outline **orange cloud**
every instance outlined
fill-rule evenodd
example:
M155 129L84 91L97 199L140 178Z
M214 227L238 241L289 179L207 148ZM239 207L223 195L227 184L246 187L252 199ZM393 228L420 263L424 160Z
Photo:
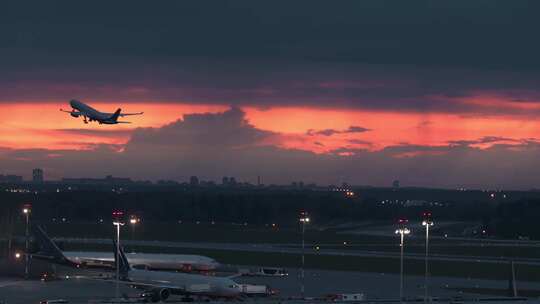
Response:
M515 139L534 138L540 134L540 120L524 120L521 116L473 117L465 117L459 114L394 112L390 111L356 110L333 110L312 108L284 107L279 107L268 109L262 109L247 107L245 111L250 122L259 128L289 135L285 137L281 145L288 148L297 148L321 152L327 152L342 147L354 147L367 148L374 150L403 143L432 146L445 145L450 141L465 140L473 140L488 136L499 136ZM367 132L347 134L339 134L332 136L301 136L311 129L346 129L351 126L360 126L371 130ZM366 141L373 145L365 145Z

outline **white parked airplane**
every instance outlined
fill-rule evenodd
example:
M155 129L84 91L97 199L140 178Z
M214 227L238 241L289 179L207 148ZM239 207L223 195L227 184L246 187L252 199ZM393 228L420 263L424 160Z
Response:
M148 290L149 294L147 296L154 302L166 300L171 294L182 295L190 295L205 296L211 298L235 298L242 295L242 291L241 286L228 277L209 276L194 274L154 271L134 269L131 268L125 255L121 247L119 258L116 251L116 245L115 243L113 249L115 257L115 264L119 262L120 276L120 281L133 287Z
M113 113L104 113L99 111L84 103L77 100L71 100L70 105L73 109L70 111L60 109L60 111L68 113L73 117L77 118L81 115L84 119L84 123L96 121L100 124L110 124L127 123L131 123L126 121L118 121L118 118L121 117L135 115L142 115L144 112L130 113L121 113L121 109L119 108Z
M205 256L196 255L174 254L161 254L139 253L127 253L126 255L129 262L132 267L138 269L161 270L170 270L186 272L207 272L212 271L219 267L219 263L213 259ZM63 254L70 260L77 263L92 265L106 265L112 267L114 264L114 256L112 252L86 252L63 251Z
M171 272L132 269L122 249L120 251L120 256L118 259L115 244L114 249L115 266L118 260L121 276L112 281L147 290L142 296L154 302L163 301L167 299L171 294L189 296L203 296L211 298L234 298L242 295L241 286L232 280L231 277L223 277ZM36 225L32 225L32 231L40 249L38 253L32 255L33 258L44 260L54 264L68 267L83 272L87 269L89 274L96 270L100 270L94 273L99 273L104 270L103 266L85 264L76 262L66 257L58 247L45 233L42 228ZM84 278L84 276L76 276L74 277ZM106 267L110 272L112 268ZM110 281L107 277L105 280Z

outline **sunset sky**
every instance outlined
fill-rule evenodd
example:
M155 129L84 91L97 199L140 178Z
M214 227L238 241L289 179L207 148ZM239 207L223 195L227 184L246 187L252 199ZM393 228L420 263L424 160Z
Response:
M61 4L41 3L30 8L12 3L0 11L0 174L18 174L28 178L33 167L43 167L47 178L116 175L148 180L167 179L185 181L192 175L215 181L226 175L236 176L238 180L252 182L260 175L265 183L288 184L292 181L387 186L395 179L408 186L539 189L540 137L540 41L535 38L540 25L529 2L470 1L430 2L341 1L333 3L316 1L274 2L234 1L147 3L134 1L127 5L112 4L102 7L79 3ZM87 124L58 109L70 110L70 99L77 99L105 112L133 112L144 111L144 115L124 118L132 124L110 125Z

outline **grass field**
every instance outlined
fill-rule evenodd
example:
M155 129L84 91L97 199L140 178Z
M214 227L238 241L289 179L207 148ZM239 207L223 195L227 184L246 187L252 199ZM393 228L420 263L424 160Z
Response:
M122 230L122 239L129 239L169 241L197 242L255 243L273 243L297 245L301 242L300 229L294 229L290 227L282 227L223 224L165 223L143 223L133 228L129 226ZM495 246L488 244L490 240L481 240L464 242L450 239L432 239L430 243L430 252L434 254L461 255L513 258L540 258L540 247L534 246L517 247L511 244L499 244ZM344 234L332 229L321 230L314 227L307 230L305 236L306 243L314 246L318 245L326 249L386 251L395 252L399 251L398 238L391 236L353 235ZM101 223L48 223L44 226L50 235L56 237L111 238L113 234L112 225ZM425 251L423 238L411 238L406 240L406 252L421 253Z
M480 243L475 244L467 243L454 243L446 244L439 242L434 244L430 244L429 250L430 254L453 255L461 255L485 257L512 258L540 258L540 247L532 246L525 246L527 247L508 245L498 245L494 246ZM327 249L352 250L366 250L370 251L399 252L400 248L397 244L354 244L348 243L345 245L327 245L323 247ZM417 253L421 254L425 252L425 244L422 242L406 242L406 251L410 253Z

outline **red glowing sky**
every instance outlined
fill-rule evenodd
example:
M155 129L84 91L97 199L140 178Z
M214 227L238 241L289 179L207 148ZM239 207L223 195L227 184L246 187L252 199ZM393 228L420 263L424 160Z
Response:
M461 113L452 113L417 111L398 112L394 110L352 109L321 107L282 106L260 107L247 105L239 107L245 112L247 121L257 129L274 132L277 136L267 139L265 143L285 148L305 150L320 153L325 153L339 148L379 150L389 146L401 145L438 146L457 141L471 141L486 137L499 137L507 139L496 142L510 144L526 139L536 138L540 133L540 120L533 115L527 116L522 114L494 115L465 115ZM49 102L33 103L2 103L0 114L0 146L17 149L37 148L52 149L85 149L98 143L113 144L124 144L130 139L130 129L150 127L158 128L182 118L184 114L197 113L215 113L225 111L229 106L214 104L165 103L95 102L87 102L92 106L105 112L113 112L119 105L125 112L140 111L146 112L143 116L127 117L133 124L111 125L83 124L82 119L77 119L59 111L60 108L69 108L69 103ZM477 105L488 108L538 110L540 105L535 103L519 103L489 96L481 96L463 100L454 101ZM370 130L363 132L342 132L352 126L358 126ZM330 129L337 131L330 135L317 134L316 132ZM481 148L487 147L493 143L477 144ZM86 130L103 132L85 132Z

